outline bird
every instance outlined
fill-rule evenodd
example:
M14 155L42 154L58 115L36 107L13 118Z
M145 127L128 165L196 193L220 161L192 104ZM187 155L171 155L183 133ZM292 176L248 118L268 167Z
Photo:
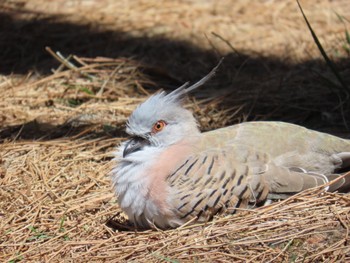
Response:
M115 165L111 171L111 179L120 207L134 226L140 228L154 228L161 229L176 228L192 222L202 223L212 220L214 216L232 214L241 209L249 209L276 200L281 200L307 189L324 185L334 179L339 178L334 183L324 187L326 191L341 191L346 192L350 190L350 176L341 176L350 170L350 140L319 132L294 124L275 121L259 121L245 122L206 132L201 132L198 123L190 110L184 107L184 100L189 92L201 86L215 75L220 62L210 73L192 86L188 82L170 93L163 91L156 92L137 107L128 118L126 125L126 132L130 138L120 144L115 153Z

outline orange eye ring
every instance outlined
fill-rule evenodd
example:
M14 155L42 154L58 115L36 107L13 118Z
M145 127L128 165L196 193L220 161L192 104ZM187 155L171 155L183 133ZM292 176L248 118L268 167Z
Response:
M161 120L158 121L154 124L152 129L152 133L157 133L161 131L167 124L165 121Z

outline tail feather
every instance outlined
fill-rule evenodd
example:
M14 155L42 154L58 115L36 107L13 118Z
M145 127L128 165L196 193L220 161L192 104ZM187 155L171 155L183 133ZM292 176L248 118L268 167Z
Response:
M340 158L342 162L341 168L340 169L344 171L350 171L350 152L342 152L335 155Z
M342 186L341 184L336 190L339 192L344 193L350 193L350 172L346 173L342 175L338 175L338 177L341 176L343 176L339 181L342 182ZM336 182L337 184L338 182L338 181Z
M338 191L344 193L350 193L350 152L342 152L335 155L340 158L342 162L341 167L335 171L338 174L330 175L334 177L330 177L330 181L331 180L338 178L342 176L342 178L335 182L335 191Z
M265 178L270 186L270 194L277 195L292 195L301 191L315 187L323 185L329 182L328 178L322 174L313 173L309 173L302 169L299 169L294 167L290 169L285 167L281 167L270 165L268 170L265 174Z
M345 179L344 178L340 178L341 175L337 174L329 174L331 175L327 175L328 180L331 181L331 185L330 183L328 190L330 192L334 192L338 190L344 185L345 181ZM335 182L332 182L333 180Z
M326 175L310 172L304 174L303 179L304 179L303 190L322 185L331 182L331 184L330 185L326 187L326 191L330 192L334 192L336 191L344 193L349 192L350 192L350 172L346 174L332 174Z
M311 188L323 185L329 182L329 179L325 175L317 173L309 172L302 174L302 177L304 182L302 191L303 190L309 189Z
M350 172L344 175L340 174L334 174L326 175L312 172L308 172L303 169L294 167L289 169L287 168L275 167L270 167L270 172L272 173L266 174L265 178L269 181L270 187L270 192L266 198L271 200L276 199L285 199L297 193L307 189L324 185L332 181L335 181L327 186L325 186L325 190L329 192L350 192Z

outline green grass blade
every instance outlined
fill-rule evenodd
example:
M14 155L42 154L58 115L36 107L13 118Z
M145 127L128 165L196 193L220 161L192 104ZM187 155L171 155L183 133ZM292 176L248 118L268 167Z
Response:
M350 89L345 82L339 73L339 71L337 70L335 65L330 59L323 48L318 38L310 24L300 4L299 0L297 0L297 3L305 21L314 40L314 41L316 44L324 59L331 70L336 77L339 82L345 90L350 91Z
M350 45L350 34L348 30L346 30L345 33L347 43Z

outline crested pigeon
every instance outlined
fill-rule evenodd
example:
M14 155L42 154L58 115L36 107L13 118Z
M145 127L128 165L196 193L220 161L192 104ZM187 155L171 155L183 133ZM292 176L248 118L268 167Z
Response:
M201 133L197 123L191 112L183 107L182 101L186 94L200 86L215 74L218 65L205 77L190 87L186 83L171 93L159 92L150 97L136 108L128 119L126 131L131 137L121 144L117 150L115 159L117 163L111 172L112 180L120 206L135 226L145 228L155 227L164 229L177 227L189 222L206 222L219 213L234 213L237 209L248 208L275 199L283 199L306 189L322 185L350 170L350 141L324 133L313 131L297 125L280 122L247 122L207 132ZM325 188L329 191L341 190L350 191L350 175Z

